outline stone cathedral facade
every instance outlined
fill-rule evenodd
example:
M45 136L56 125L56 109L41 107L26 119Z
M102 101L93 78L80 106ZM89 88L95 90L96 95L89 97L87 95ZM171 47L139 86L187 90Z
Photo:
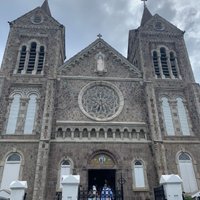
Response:
M42 5L9 23L10 31L3 59L0 76L0 194L7 195L10 182L17 179L28 181L27 200L54 200L56 192L61 191L61 176L69 174L79 174L81 178L80 183L83 188L89 189L95 184L99 191L106 182L114 190L119 187L119 180L121 176L126 180L124 184L124 199L129 200L145 200L154 198L153 188L159 185L159 179L162 174L179 174L183 180L183 190L190 195L200 189L200 86L195 82L184 40L184 32L157 14L152 15L145 5L140 27L129 31L128 52L127 58L124 57L100 37L69 60L65 61L65 27L52 17L47 0Z

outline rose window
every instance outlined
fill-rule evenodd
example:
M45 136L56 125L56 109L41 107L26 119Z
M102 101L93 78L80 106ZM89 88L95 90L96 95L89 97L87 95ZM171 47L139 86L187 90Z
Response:
M79 96L79 104L84 114L90 118L94 119L98 121L103 121L110 120L117 116L121 111L123 106L123 98L121 93L117 88L110 84L106 82L99 82L101 83L96 82L86 86L81 92Z

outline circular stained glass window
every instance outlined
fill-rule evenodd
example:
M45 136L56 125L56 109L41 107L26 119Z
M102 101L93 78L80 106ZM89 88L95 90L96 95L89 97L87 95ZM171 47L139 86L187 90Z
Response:
M110 120L117 116L122 110L124 103L123 95L122 94L118 88L117 88L113 85L107 82L94 82L85 86L81 91L79 95L79 105L83 113L88 117L97 121L105 121Z

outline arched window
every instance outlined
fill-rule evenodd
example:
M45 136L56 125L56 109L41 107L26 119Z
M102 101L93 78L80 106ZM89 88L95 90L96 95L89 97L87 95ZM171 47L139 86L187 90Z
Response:
M99 137L101 138L105 138L105 133L104 129L101 128L99 131Z
M74 137L76 138L80 138L80 132L78 128L77 127L74 131Z
M72 166L70 161L68 160L64 160L63 162L62 160L60 171L60 188L62 188L61 181L62 183L62 176L67 175L73 174L72 173Z
M171 111L168 100L166 97L164 97L160 100L162 100L162 108L164 120L163 120L164 122L167 135L175 135L175 132L173 122Z
M40 74L42 72L44 63L44 57L45 53L44 48L42 45L40 48L38 60L37 73L38 74Z
M34 130L34 125L36 110L37 99L37 95L33 94L30 95L30 101L29 99L27 110L25 122L24 131L25 134L32 134L33 128Z
M83 137L87 138L88 136L88 130L85 128L84 128L82 133L82 137Z
M160 47L160 53L161 63L163 74L165 77L166 78L170 78L169 67L168 69L167 57L166 50L163 46L161 49Z
M121 133L119 129L116 129L115 134L116 139L117 138L121 138Z
M22 97L18 94L16 94L13 96L13 100L11 104L10 109L8 120L6 132L6 134L14 134L16 129L18 116L20 108L20 97Z
M178 114L180 122L180 124L181 128L180 126L183 135L190 135L190 131L188 122L187 117L187 116L184 104L182 99L180 98L175 99L177 100L177 104Z
M144 170L143 163L140 161L138 160L134 162L133 171L134 184L135 188L144 188L145 186L145 181Z
M33 72L39 74L41 74L43 70L45 55L45 50L44 46L41 46L35 42L33 42L29 45L31 46L22 46L22 47L19 53L19 61L16 72L21 74L22 70L23 71L29 74L33 74ZM29 54L27 54L27 49L31 49L29 51Z
M159 79L161 77L160 72L158 59L158 55L156 51L154 51L153 54L153 61L155 73L155 74Z
M0 188L3 189L9 189L9 187L12 181L18 180L19 178L20 166L21 162L21 158L19 154L17 153L13 153L7 157L6 162L4 166L2 179L1 183L1 187Z
M175 78L178 78L178 75L176 63L176 59L173 52L170 52L170 62L172 71L172 75L173 74Z
M90 134L91 134L92 139L93 138L96 138L96 130L94 129L92 129Z
M66 137L69 138L71 137L71 130L72 129L68 128L66 130Z
M18 69L17 73L21 73L24 69L25 68L26 54L26 50L27 50L26 46L22 46L20 53L20 57Z
M109 128L107 132L107 137L109 138L113 138L113 134L112 129Z
M178 158L179 165L180 171L180 175L183 181L183 188L184 192L189 193L190 193L194 192L198 190L197 183L193 167L193 165L191 157L186 153L181 153Z
M59 129L58 127L57 133L57 137L63 137L63 131L61 127Z
M152 54L152 58L154 69L154 71L156 78L181 78L178 67L177 59L175 55L176 55L174 51L167 51L169 50L165 47L158 47L157 49L153 50ZM169 52L169 57L168 55Z
M35 64L36 60L36 54L37 54L36 50L37 46L36 42L32 42L31 45L29 57L28 65L27 69L27 73L30 73L31 74L34 69Z

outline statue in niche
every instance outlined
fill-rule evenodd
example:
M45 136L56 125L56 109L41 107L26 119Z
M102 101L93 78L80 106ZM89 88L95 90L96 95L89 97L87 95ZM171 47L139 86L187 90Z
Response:
M107 72L104 59L105 57L105 55L100 52L96 55L96 68L95 72L99 73L98 74L98 75L102 75L106 72Z

